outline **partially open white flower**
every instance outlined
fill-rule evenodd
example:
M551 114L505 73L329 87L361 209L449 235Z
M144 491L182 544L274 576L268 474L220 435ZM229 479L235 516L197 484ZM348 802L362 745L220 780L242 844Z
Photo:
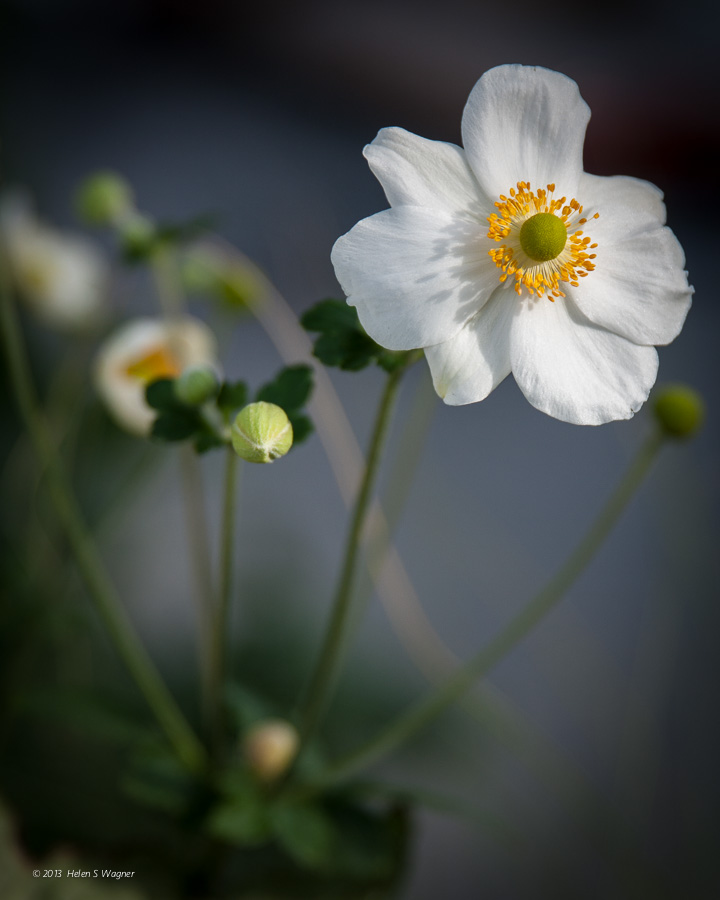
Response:
M656 378L658 359L654 346L671 342L681 329L691 301L682 248L665 223L662 193L650 183L629 177L598 177L583 172L582 149L590 112L572 79L548 69L510 65L489 70L475 85L461 120L464 147L427 140L397 128L382 129L364 153L392 208L365 219L337 241L331 254L337 277L369 335L386 348L397 350L424 348L437 393L449 404L460 405L484 399L511 371L529 403L552 416L576 424L597 424L631 417L645 401Z
M20 194L5 195L0 205L0 229L12 276L18 291L39 318L51 327L70 331L90 328L97 324L106 308L108 285L108 268L105 258L93 243L81 237L49 227L35 217L26 198Z
M145 391L147 384L160 378L175 378L190 366L206 365L217 369L217 349L214 335L202 321L191 317L184 317L170 323L160 319L142 318L129 321L112 334L99 350L95 364L95 381L97 390L113 416L120 426L133 433L144 435L148 433L156 414L145 402Z

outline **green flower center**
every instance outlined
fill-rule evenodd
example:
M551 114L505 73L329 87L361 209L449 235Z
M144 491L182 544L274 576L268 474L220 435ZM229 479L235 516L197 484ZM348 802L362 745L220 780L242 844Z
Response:
M540 212L527 219L521 227L519 237L522 249L531 260L544 262L557 258L563 250L566 244L568 235L566 226L560 218L552 213Z

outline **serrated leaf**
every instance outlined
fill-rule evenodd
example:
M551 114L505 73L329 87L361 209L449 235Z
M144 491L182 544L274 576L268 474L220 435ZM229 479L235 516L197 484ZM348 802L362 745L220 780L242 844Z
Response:
M270 817L273 834L291 858L301 866L315 870L328 870L332 868L335 843L332 822L320 807L302 803L279 803L271 809Z
M314 346L313 353L325 366L336 367L348 371L358 371L368 366L377 359L380 347L365 334L355 330L346 329L344 330L335 330L322 333L316 340Z
M192 437L203 428L203 423L195 411L191 409L185 410L174 410L161 412L153 424L151 432L151 437L157 440L169 442L182 441Z
M323 364L351 371L360 370L376 360L382 348L368 336L361 325L355 308L342 301L331 299L327 299L318 303L302 316L301 323L306 330L319 333L314 345L314 354Z
M246 385L243 381L231 382L226 381L222 385L216 401L220 410L229 415L247 404L248 390Z
M309 398L313 387L313 373L310 366L302 364L288 367L282 370L273 381L262 387L258 392L256 400L272 403L282 408L288 415L304 406Z
M161 411L185 409L185 405L178 399L175 393L174 383L174 379L166 378L160 378L146 385L145 394L146 401L151 408Z
M304 414L294 412L288 415L290 421L293 429L293 446L301 443L307 439L312 433L314 429L312 421Z
M208 429L196 435L193 446L196 452L200 454L204 454L210 450L225 446L225 442L215 433Z

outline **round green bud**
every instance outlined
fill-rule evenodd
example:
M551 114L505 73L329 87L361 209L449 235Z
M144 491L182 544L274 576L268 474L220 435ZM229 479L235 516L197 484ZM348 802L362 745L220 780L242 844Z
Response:
M530 259L541 262L555 259L563 250L567 241L567 228L559 217L551 213L537 213L526 220L521 227L519 237L522 248Z
M242 750L249 767L262 781L271 782L286 772L296 756L299 745L299 736L297 730L287 721L280 719L269 719L255 724L244 737L242 744Z
M174 389L176 397L182 402L190 406L199 406L213 398L219 392L219 382L216 374L213 369L203 366L197 366L186 369L174 382Z
M80 186L76 195L76 207L79 214L89 225L109 225L116 224L126 218L133 208L133 193L129 184L120 176L112 172L98 172L85 180Z
M292 426L284 410L275 404L260 401L249 405L239 412L231 429L231 440L236 453L247 461L255 463L269 463L286 454L292 446L293 438Z
M688 438L696 434L704 422L705 414L705 407L701 396L692 388L682 385L670 385L659 390L655 399L654 411L656 418L665 434L675 438Z

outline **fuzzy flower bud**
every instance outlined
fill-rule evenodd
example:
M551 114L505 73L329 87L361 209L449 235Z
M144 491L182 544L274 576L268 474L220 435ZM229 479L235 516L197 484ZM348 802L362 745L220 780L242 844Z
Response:
M133 205L133 195L132 190L128 183L118 175L112 172L107 171L96 173L85 180L80 186L76 195L76 207L81 217L89 224L98 226L115 224L126 218L132 209Z
M246 406L237 416L231 430L232 443L236 453L244 460L256 463L269 463L286 454L292 446L293 440L292 426L285 411L275 404L261 401Z
M243 739L243 752L251 770L263 781L273 781L286 771L295 758L299 744L299 737L297 731L289 722L279 719L268 719L253 726Z
M190 406L199 406L211 399L216 395L219 389L219 384L217 376L214 370L204 366L195 366L187 369L175 380L174 385L175 394L180 401Z
M691 388L683 385L674 385L663 388L657 395L654 408L656 418L666 435L675 438L683 439L693 437L703 424L705 413L704 403L700 395Z

